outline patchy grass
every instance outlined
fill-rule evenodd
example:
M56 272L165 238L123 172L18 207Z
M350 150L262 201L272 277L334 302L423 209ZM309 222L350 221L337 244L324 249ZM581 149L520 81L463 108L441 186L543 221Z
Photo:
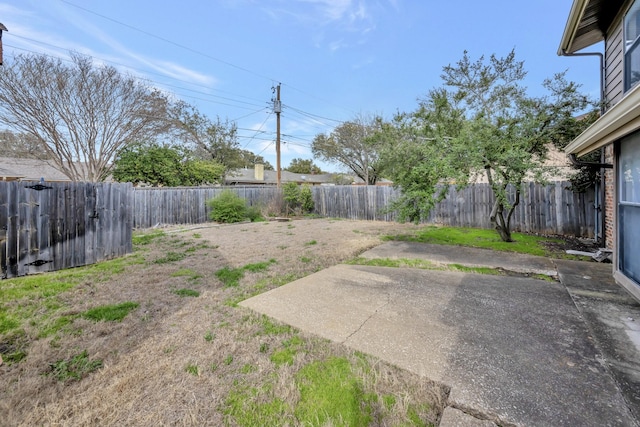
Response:
M500 268L484 267L467 266L455 263L449 264L435 264L427 260L401 258L397 259L381 258L370 259L368 258L359 257L346 261L345 264L399 268L414 268L430 270L447 271L457 271L467 273L490 275L510 276L523 276L551 282L555 282L556 278L543 274L535 274L511 272Z
M134 246L143 246L148 245L152 243L158 239L167 235L162 231L155 230L150 232L138 232L133 234L132 238L132 242Z
M243 278L246 271L254 273L262 272L268 270L269 266L277 262L275 259L270 259L269 261L256 263L246 264L245 266L238 268L225 267L219 270L215 273L216 277L223 283L225 287L237 287L241 279Z
M33 337L43 338L53 335L69 326L76 315L62 314L70 308L59 296L84 283L97 283L109 281L114 275L121 274L129 266L142 264L144 261L140 255L131 255L88 266L3 280L0 286L0 335L10 335L27 328L29 335Z
M90 373L102 367L103 363L102 360L90 360L87 352L85 349L84 351L66 360L60 360L50 365L50 374L59 381L64 382L75 380L79 380Z
M225 267L215 272L215 276L224 284L225 287L238 287L240 279L244 278L244 270L236 268Z
M185 368L185 372L195 376L199 376L200 375L200 371L199 367L195 364L188 364Z
M275 351L271 354L270 359L271 361L278 366L285 364L292 365L294 360L295 355L300 351L304 343L304 342L299 336L295 335L294 336L282 342L283 348Z
M1 413L26 425L79 424L84 419L101 419L108 424L163 424L181 414L186 423L225 425L318 425L319 418L326 425L355 425L371 416L369 425L412 426L438 422L441 387L377 359L360 356L343 346L302 333L291 327L235 307L235 302L257 293L264 292L350 258L378 243L380 234L407 229L398 225L340 221L337 229L328 221L300 221L290 230L286 224L268 223L259 226L267 235L255 234L259 228L247 224L202 230L200 241L191 232L144 237L136 247L136 266L108 267L77 277L78 282L52 296L23 297L0 305L12 309L0 316L0 327L10 331L0 336L0 351L5 363L2 369L10 388L0 390ZM89 321L83 316L88 309L115 302L136 301L141 305L123 321ZM348 405L336 410L330 409L336 402L321 402L331 382L343 384ZM237 269L244 273L236 286L223 287L214 274L224 266L243 266ZM179 299L171 292L180 288L201 291L199 299ZM52 367L48 375L42 375L53 360L63 382L83 378L81 383L67 386L54 379ZM99 369L99 362L109 366L109 375L86 375L92 369ZM351 369L330 368L332 358L347 360ZM187 258L177 265L167 258L169 252L186 254ZM422 402L429 402L434 409L427 414L420 412ZM250 239L238 239L238 229L248 229ZM128 406L140 409L133 412L119 410ZM312 238L318 239L316 245L304 246ZM148 408L147 401L158 402L157 407ZM81 268L68 271L77 274ZM83 375L83 362L88 368ZM353 408L361 414L349 413Z
M182 268L171 273L171 277L185 277L189 280L194 281L199 279L203 277L203 275L191 269L187 268Z
M296 383L300 393L300 400L294 411L297 419L301 425L326 425L362 427L367 426L373 423L373 408L377 398L376 394L365 392L361 379L353 372L351 363L346 358L338 357L332 357L324 361L313 362L301 369L296 376Z
M157 264L162 264L181 261L182 260L187 257L187 253L168 252L166 256L159 258L154 261Z
M181 297L199 297L201 293L195 290L184 288L180 289L176 289L171 292Z
M533 255L559 258L565 255L564 250L561 254L550 250L543 244L546 242L562 242L562 240L553 238L536 236L520 233L512 233L513 242L503 242L495 231L484 229L427 226L423 229L411 235L405 235L403 234L385 237L386 240L397 240L436 244L465 246L491 249L500 251L513 252Z
M240 289L237 293L225 299L225 305L232 307L236 307L240 302L244 300L260 294L271 288L281 286L296 280L307 275L304 273L287 273L287 274L272 276L260 279L258 281L244 289Z
M85 312L82 316L93 321L107 321L120 322L132 311L138 308L139 304L135 302L124 302L124 303L109 305L105 305L93 308Z
M377 266L382 267L403 268L401 267L409 268L432 269L430 270L441 269L443 268L427 260L403 258L394 259L388 258L376 258L370 259L368 258L358 257L351 260L346 261L345 264L356 265Z

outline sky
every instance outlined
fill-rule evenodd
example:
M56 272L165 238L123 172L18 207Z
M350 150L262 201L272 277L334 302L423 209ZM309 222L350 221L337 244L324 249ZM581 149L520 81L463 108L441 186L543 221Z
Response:
M561 57L556 54L573 0L497 0L481 2L476 0L197 0L166 1L148 0L0 0L0 21L9 31L3 33L4 63L8 66L15 55L37 53L68 59L71 51L91 56L96 64L108 64L192 105L210 118L237 122L240 147L261 155L275 167L276 116L273 112L274 87L281 85L282 168L287 167L293 158L312 159L310 145L315 135L331 132L334 127L357 116L381 115L389 119L397 112L412 112L430 89L442 86L442 68L459 60L466 49L473 60L483 55L506 56L513 48L528 72L526 84L531 95L543 95L542 81L566 69L568 78L582 85L582 90L596 98L600 89L597 57ZM341 167L314 159L326 171L341 171Z

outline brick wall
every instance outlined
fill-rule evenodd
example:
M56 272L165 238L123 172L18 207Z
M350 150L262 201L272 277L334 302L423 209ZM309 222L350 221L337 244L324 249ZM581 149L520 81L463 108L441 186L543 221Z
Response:
M605 222L604 227L605 247L609 249L615 249L615 235L616 235L614 227L615 209L615 177L613 169L605 169L605 179L604 222ZM605 158L603 162L613 164L615 160L614 155L613 144L609 144L605 149Z

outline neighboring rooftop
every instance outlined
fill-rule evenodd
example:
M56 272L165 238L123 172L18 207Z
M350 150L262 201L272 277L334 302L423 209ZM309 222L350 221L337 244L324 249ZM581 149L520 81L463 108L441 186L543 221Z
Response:
M225 179L225 184L230 185L273 185L277 184L277 173L273 170L261 170L258 167L254 169L241 169L230 173ZM294 182L300 184L306 183L312 185L327 185L336 183L337 175L332 173L322 174L300 174L282 170L281 173L281 183ZM353 183L352 177L348 177L351 181L347 184Z
M46 181L70 181L70 179L55 167L45 160L26 158L20 158L0 157L0 181L39 181L42 177Z

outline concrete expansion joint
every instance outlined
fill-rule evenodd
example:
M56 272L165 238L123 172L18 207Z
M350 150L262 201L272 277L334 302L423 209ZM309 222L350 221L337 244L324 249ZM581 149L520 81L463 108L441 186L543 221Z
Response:
M470 407L454 402L449 401L445 407L450 407L455 409L479 421L487 421L492 423L497 426L502 427L522 427L518 425L501 419L498 415L492 415Z
M372 314L365 319L358 327L341 342L341 344L345 344L355 335L362 330L362 329L373 317L377 315L379 311L387 306L391 303L391 298L390 293L386 292L386 302L377 307Z

